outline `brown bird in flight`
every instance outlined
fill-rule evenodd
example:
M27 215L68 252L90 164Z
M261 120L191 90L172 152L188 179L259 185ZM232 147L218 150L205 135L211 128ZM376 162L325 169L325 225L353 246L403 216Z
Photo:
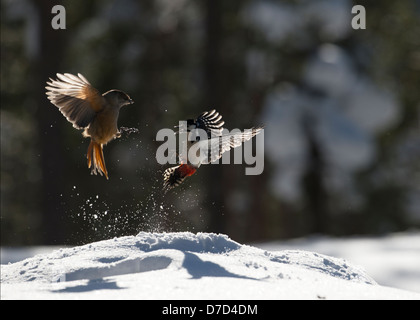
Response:
M53 103L73 126L75 128L80 130L84 128L83 136L92 138L87 153L87 162L92 174L97 174L104 175L108 180L108 174L105 164L103 152L103 146L112 140L121 136L117 124L120 108L133 103L130 97L122 91L118 90L110 90L103 94L93 87L84 76L79 73L77 76L67 73L63 74L57 73L57 80L50 79L46 86L48 99Z

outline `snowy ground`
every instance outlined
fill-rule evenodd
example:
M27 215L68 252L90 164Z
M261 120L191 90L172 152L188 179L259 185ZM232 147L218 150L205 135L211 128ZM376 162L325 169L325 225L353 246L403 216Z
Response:
M295 250L270 251L237 243L224 235L201 233L195 234L186 233L141 233L135 236L117 238L98 242L78 247L57 249L50 253L40 254L22 261L1 265L1 299L7 299L420 299L420 293L393 288L380 285L360 267L345 260L309 251Z
M398 233L380 237L359 237L341 238L315 237L298 239L287 241L257 244L256 246L270 251L289 250L295 250L302 249L348 260L354 264L361 265L371 277L373 277L377 283L381 285L403 289L420 293L420 232L411 232L409 233Z

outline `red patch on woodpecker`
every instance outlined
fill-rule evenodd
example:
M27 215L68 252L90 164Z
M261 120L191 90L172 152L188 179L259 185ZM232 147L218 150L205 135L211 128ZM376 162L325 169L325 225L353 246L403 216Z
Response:
M193 166L186 164L181 164L181 165L178 169L182 176L184 177L193 175L196 171L196 167L195 169Z

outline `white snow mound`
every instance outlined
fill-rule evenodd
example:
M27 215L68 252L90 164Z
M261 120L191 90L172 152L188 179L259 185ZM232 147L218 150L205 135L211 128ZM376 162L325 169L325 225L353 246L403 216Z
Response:
M41 254L16 263L1 266L2 299L26 298L49 299L132 298L145 299L261 299L307 298L311 299L328 298L411 298L410 294L401 294L400 290L388 288L378 295L374 288L381 288L361 267L355 266L344 260L312 252L295 250L272 252L237 243L225 235L206 233L148 233L142 232L135 236L121 237L76 247L59 249L48 254Z
M269 277L277 277L286 265L293 265L305 269L316 271L333 277L362 283L375 284L375 281L371 278L360 268L350 265L344 260L304 251L283 251L279 253L269 252L249 246L241 245L224 235L202 233L194 234L186 232L182 233L146 233L142 232L135 236L123 237L98 242L78 247L57 250L50 254L36 256L14 264L2 266L1 283L7 283L33 281L42 281L46 282L59 281L90 280L126 274L146 272L168 268L183 268L194 278L209 276L224 277L239 277L260 280ZM221 257L227 263L216 263ZM207 258L214 258L209 261L203 261L204 254Z

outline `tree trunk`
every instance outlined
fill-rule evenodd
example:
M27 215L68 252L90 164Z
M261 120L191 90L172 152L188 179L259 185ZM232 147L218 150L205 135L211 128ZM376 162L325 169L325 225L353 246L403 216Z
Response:
M39 37L39 48L35 55L34 60L30 86L32 87L38 125L38 141L39 145L42 175L41 209L43 212L43 220L44 240L44 244L56 244L63 243L66 235L63 218L64 214L60 209L63 198L59 196L61 186L66 177L63 165L65 161L62 143L63 139L61 127L63 122L63 118L60 113L56 110L46 98L45 89L46 82L49 78L54 76L59 69L60 63L62 56L66 30L54 30L51 25L51 20L54 16L51 12L52 7L57 4L57 1L41 1L35 0L33 3L36 9L36 14L38 15L39 27L37 36Z

